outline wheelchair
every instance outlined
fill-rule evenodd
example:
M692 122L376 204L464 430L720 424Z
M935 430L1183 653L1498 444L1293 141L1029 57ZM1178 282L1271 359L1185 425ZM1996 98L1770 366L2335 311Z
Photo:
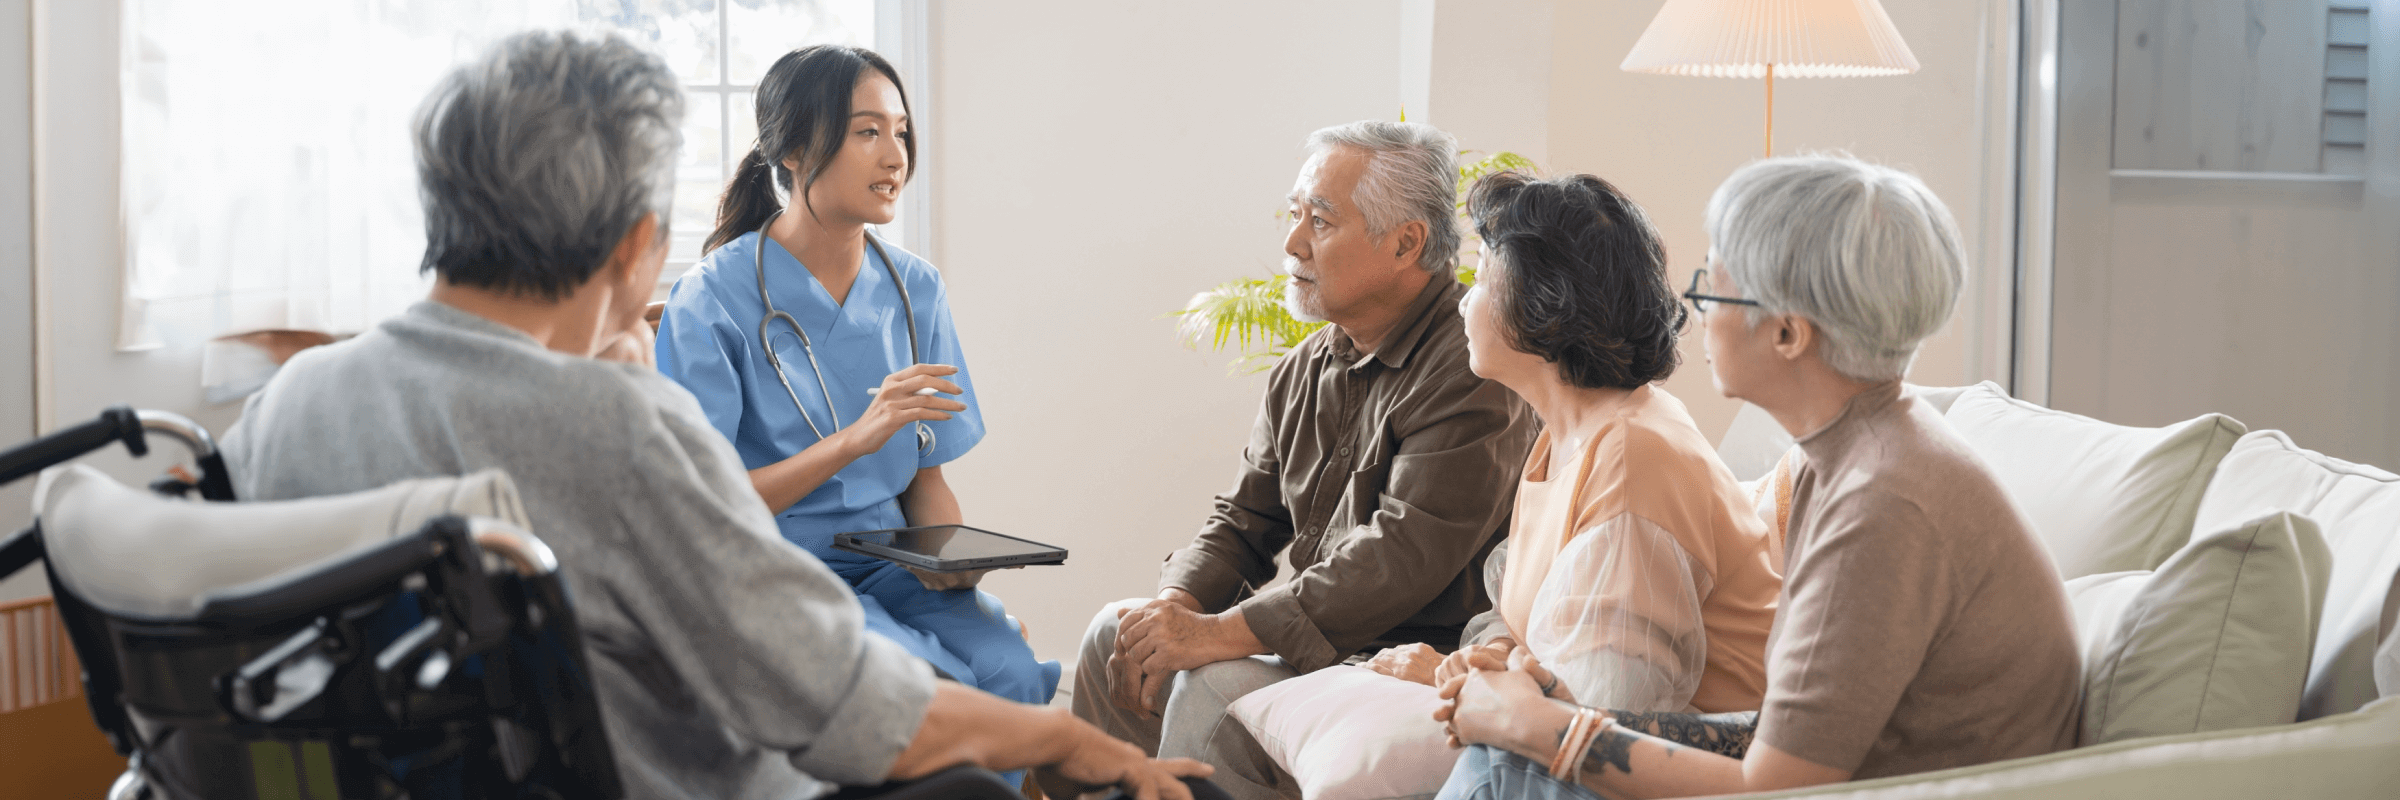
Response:
M452 513L462 487L515 505L504 475L412 482L356 495L286 503L234 504L229 475L206 430L175 414L115 408L99 418L0 454L0 482L12 481L118 442L142 456L153 434L176 440L191 451L200 474L191 483L164 478L147 493L128 489L84 466L45 475L35 525L0 542L0 578L42 560L97 725L129 765L108 793L111 800L229 798L616 798L622 794L570 606L549 550L518 521ZM241 554L242 564L208 563L210 550ZM346 538L316 536L327 525L349 528ZM196 491L204 502L179 501Z
M0 579L42 562L71 645L93 719L129 765L108 792L109 800L286 800L564 798L612 800L623 795L575 621L553 554L526 526L512 486L496 469L458 478L411 481L354 495L272 503L235 504L230 476L207 431L177 414L122 408L0 454L0 485L115 444L146 456L151 435L172 439L190 450L199 473L191 480L164 478L138 493L85 466L45 474L34 525L0 541ZM839 790L838 800L1022 800L992 772L961 765L918 780ZM243 556L236 564L211 556L228 551Z

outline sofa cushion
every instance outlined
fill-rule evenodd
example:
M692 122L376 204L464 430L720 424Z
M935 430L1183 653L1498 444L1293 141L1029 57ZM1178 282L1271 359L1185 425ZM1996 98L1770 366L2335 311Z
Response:
M1238 699L1228 711L1251 732L1264 751L1293 776L1308 800L1375 800L1405 797L1431 798L1445 783L1461 751L1448 747L1443 727L1431 717L1440 704L1435 687L1397 679L1354 666L1336 666L1270 685Z
M2189 540L2203 488L2244 429L2236 420L2215 413L2156 429L2120 426L2012 399L1995 384L1986 381L1963 392L1952 404L1945 419L1993 471L2046 546L2063 579L2156 567Z
M2313 522L2288 512L2274 512L2237 526L2198 537L2155 570L2108 573L2077 578L2067 584L2084 655L2085 707L2081 745L2142 737L2282 724L2295 722L2332 556Z
M2221 527L2225 521L2253 518L2265 511L2286 510L2305 515L2318 524L2334 556L2334 568L2328 583L2323 624L2319 630L2301 709L2302 720L2355 710L2378 697L2374 663L2378 644L2391 636L2396 615L2400 615L2400 532L2400 476L2376 468L2350 463L2301 448L2279 431L2260 431L2243 437L2221 463L2200 504L2198 522L2202 528Z

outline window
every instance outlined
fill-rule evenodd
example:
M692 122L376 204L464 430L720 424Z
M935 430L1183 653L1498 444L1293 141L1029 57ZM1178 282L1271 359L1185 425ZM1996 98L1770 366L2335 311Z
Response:
M824 42L877 46L902 66L913 62L894 47L924 38L898 26L921 18L922 0L256 0L236 15L211 0L125 0L123 22L123 192L127 263L119 349L189 344L232 333L280 328L346 332L360 331L423 297L429 284L417 272L424 244L408 130L415 111L440 76L502 36L529 28L609 29L659 53L686 83L688 99L666 281L693 263L711 226L721 184L755 137L751 93L762 72L788 49Z

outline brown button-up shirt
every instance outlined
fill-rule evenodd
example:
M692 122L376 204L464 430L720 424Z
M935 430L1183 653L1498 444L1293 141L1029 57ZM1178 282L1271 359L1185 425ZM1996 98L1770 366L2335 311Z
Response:
M1169 556L1159 586L1188 590L1212 613L1239 603L1249 628L1275 654L1301 673L1329 666L1375 642L1420 641L1453 648L1462 625L1491 604L1479 578L1485 553L1505 528L1524 458L1537 430L1536 416L1511 390L1471 373L1458 301L1466 289L1445 275L1436 277L1412 303L1397 331L1373 354L1362 354L1336 325L1318 331L1276 365L1233 489L1219 495L1195 542ZM1284 585L1257 591L1277 574L1276 556L1287 549L1297 575Z

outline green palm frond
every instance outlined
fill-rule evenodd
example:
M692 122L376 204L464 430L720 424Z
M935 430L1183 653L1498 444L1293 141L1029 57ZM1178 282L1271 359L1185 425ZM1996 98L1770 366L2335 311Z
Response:
M1271 367L1274 360L1297 345L1325 323L1300 321L1283 308L1282 299L1288 275L1265 278L1245 278L1231 281L1195 295L1182 310L1176 312L1179 338L1185 346L1197 350L1205 343L1210 351L1222 351L1232 342L1242 354L1229 366L1234 374L1254 373Z
M1469 190L1475 182L1486 176L1500 172L1512 170L1529 174L1539 173L1539 167L1528 158L1509 151L1501 151L1476 161L1460 165L1458 182L1456 186L1458 197L1457 205L1463 211ZM1470 155L1479 151L1461 151L1461 157Z

